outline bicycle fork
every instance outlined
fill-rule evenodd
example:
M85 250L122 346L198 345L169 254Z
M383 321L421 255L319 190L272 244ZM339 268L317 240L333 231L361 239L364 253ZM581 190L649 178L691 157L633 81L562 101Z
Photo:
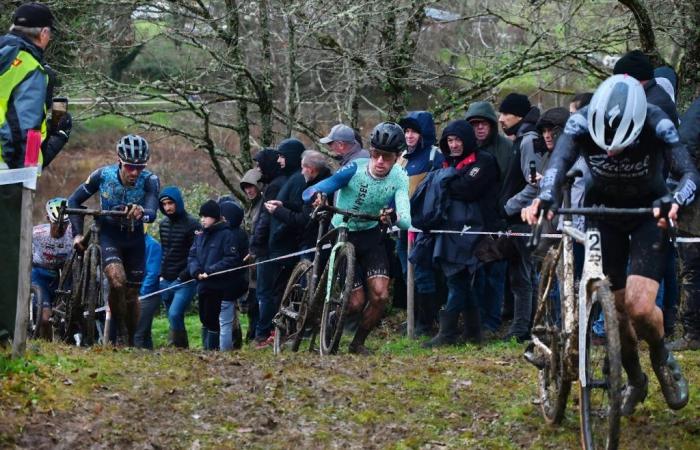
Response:
M579 379L581 386L585 388L587 384L586 361L586 343L589 320L595 320L594 318L590 318L588 313L591 306L591 293L590 288L594 281L604 279L602 259L601 236L597 227L589 226L585 234L585 259L582 277L579 289L578 315L579 319L578 324L579 364Z

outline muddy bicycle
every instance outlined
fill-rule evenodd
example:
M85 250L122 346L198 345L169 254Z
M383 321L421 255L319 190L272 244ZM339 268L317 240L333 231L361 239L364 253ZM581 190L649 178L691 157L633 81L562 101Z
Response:
M617 313L609 282L602 269L603 251L601 245L601 235L595 223L596 218L616 216L647 216L652 214L652 208L608 208L604 207L574 208L565 207L554 211L562 220L562 238L559 244L549 249L542 263L538 288L538 304L533 323L531 347L526 350L525 357L538 368L538 382L539 400L544 419L551 424L559 424L563 418L572 383L578 381L580 393L579 402L581 444L584 449L617 449L619 444L622 394L622 372L620 338ZM583 271L576 292L573 247L574 241L581 243L585 250ZM587 216L587 230L583 232L573 227L572 215ZM605 337L596 336L592 325L601 318L604 324ZM537 242L541 227L541 219L533 231L533 241ZM555 303L560 303L560 314L556 314ZM553 292L558 292L557 298L552 298Z
M107 211L78 208L67 208L64 202L59 211L59 217L70 215L91 216L93 220L83 242L88 243L84 251L74 250L62 269L51 310L49 321L51 325L53 337L63 341L88 346L92 345L101 340L105 344L108 340L108 329L106 319L104 327L98 325L96 319L98 313L106 309L106 300L103 289L103 278L100 242L100 225L96 218L101 216L126 217L126 211Z

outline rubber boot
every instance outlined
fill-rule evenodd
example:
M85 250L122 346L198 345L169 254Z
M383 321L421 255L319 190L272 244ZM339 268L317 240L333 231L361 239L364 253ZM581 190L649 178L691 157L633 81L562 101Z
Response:
M464 327L462 335L462 342L479 345L483 342L483 338L479 308L475 305L465 307L464 312Z
M207 328L203 326L201 328L201 334L202 348L205 350L209 349L208 348L208 341L209 333Z
M370 330L360 325L357 329L354 336L353 340L349 346L349 353L365 356L372 354L364 345L365 341L369 334Z
M218 351L219 349L219 331L216 331L208 330L207 346L206 350L214 351Z
M242 348L243 340L242 331L238 314L236 314L232 325L232 329L233 349L238 350Z
M182 348L186 349L189 347L187 331L185 330L171 330L170 332L172 336L172 346L178 348Z
M433 322L434 318L430 311L432 301L431 297L436 294L424 294L416 292L415 295L415 336L431 336L433 332Z
M430 348L457 344L457 332L458 312L449 312L445 310L439 310L440 328L438 334L430 340L421 345L425 348Z

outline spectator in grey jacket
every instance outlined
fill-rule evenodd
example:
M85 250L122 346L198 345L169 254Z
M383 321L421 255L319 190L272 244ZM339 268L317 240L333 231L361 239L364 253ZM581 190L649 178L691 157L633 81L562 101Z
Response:
M369 158L369 154L367 150L362 149L361 145L356 138L356 132L349 126L342 124L336 124L331 130L327 136L319 140L319 142L328 146L333 151L335 159L339 162L341 167L358 158Z

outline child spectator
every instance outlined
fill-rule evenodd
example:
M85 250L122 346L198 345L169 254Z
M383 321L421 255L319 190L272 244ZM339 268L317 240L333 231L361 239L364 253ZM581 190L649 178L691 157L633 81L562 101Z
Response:
M195 240L189 254L188 261L188 269L191 276L199 281L198 288L200 320L202 324L202 342L204 350L216 350L219 346L219 318L222 300L228 297L231 284L236 276L235 272L218 275L213 275L219 272L228 270L241 265L243 256L239 252L236 247L234 235L227 223L221 219L221 211L217 201L209 200L200 207L199 216L203 230L195 236Z

